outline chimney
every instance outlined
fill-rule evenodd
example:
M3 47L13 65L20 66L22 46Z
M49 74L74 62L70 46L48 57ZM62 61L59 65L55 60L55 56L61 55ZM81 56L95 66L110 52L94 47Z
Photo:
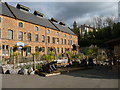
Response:
M58 21L56 19L52 18L51 17L51 21L54 22L58 23Z
M65 26L65 23L61 22L58 24Z
M35 12L33 14L37 16L43 17L44 15L44 14L37 11L33 11Z
M20 4L17 4L16 8L21 9L25 11L29 12L30 8Z

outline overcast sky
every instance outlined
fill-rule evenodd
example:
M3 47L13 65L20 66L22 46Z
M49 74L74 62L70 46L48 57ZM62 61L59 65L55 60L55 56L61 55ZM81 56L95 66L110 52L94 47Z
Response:
M118 9L117 2L21 2L19 3L21 4L29 7L30 9L31 7L31 12L33 12L35 10L42 12L45 16L46 18L50 18L52 17L58 19L56 20L62 21L68 25L66 26L72 26L74 21L75 21L79 24L91 24L91 21L90 21L93 17L100 16L106 17L107 16L112 16L117 17L118 11ZM16 6L17 3L18 3L20 2L15 3L16 2L9 2L10 5Z

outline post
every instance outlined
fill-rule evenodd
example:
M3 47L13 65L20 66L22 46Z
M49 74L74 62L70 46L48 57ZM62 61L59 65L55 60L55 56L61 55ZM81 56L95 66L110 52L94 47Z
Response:
M13 69L15 69L15 64L16 58L17 57L13 56L13 61L14 59L13 64Z
M34 54L33 57L33 69L36 70L36 58Z

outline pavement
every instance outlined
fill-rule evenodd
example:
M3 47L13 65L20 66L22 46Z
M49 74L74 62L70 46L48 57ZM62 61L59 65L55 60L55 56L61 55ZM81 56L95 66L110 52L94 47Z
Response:
M92 69L82 70L71 72L66 72L60 75L52 76L48 77L44 77L36 75L9 75L3 74L2 77L2 88L118 88L119 85L118 84L119 79L118 78L118 72L114 72L107 67L97 66Z

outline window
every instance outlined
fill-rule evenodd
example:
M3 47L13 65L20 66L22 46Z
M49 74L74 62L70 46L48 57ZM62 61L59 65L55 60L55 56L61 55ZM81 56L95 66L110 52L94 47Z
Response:
M8 39L11 39L9 40L13 39L13 31L12 30L8 30Z
M63 44L63 39L61 39L61 44Z
M66 39L64 39L64 43L66 46Z
M47 30L47 33L50 33L50 30Z
M23 40L23 32L18 32L18 40Z
M9 50L9 46L7 45L2 45L2 55L8 56Z
M61 52L63 53L63 48L61 48Z
M39 49L37 45L35 48L35 52L39 52Z
M28 41L31 41L31 33L28 33Z
M44 54L45 50L45 47L42 47L42 51Z
M64 37L66 37L66 34L64 34Z
M52 43L55 43L55 38L53 36L52 41Z
M72 40L68 40L68 45L72 45Z
M48 43L50 43L50 36L48 36Z
M52 50L51 49L49 46L47 49L47 53L48 53Z
M45 42L45 37L46 36L42 35L42 42Z
M70 40L70 45L72 45L72 40Z
M1 16L0 18L0 23L1 21Z
M35 34L35 41L38 42L38 34Z
M59 44L59 38L57 38L57 44Z
M38 31L39 29L36 25L35 27L35 31Z
M31 52L31 47L28 47L28 54L32 53Z
M0 30L0 38L2 38L1 35L2 37L1 32L2 34L1 29L1 27Z
M23 27L23 23L21 22L19 22L19 27Z
M59 36L59 32L55 33Z
M72 38L72 36L69 37Z
M59 48L57 48L57 52L59 53Z

